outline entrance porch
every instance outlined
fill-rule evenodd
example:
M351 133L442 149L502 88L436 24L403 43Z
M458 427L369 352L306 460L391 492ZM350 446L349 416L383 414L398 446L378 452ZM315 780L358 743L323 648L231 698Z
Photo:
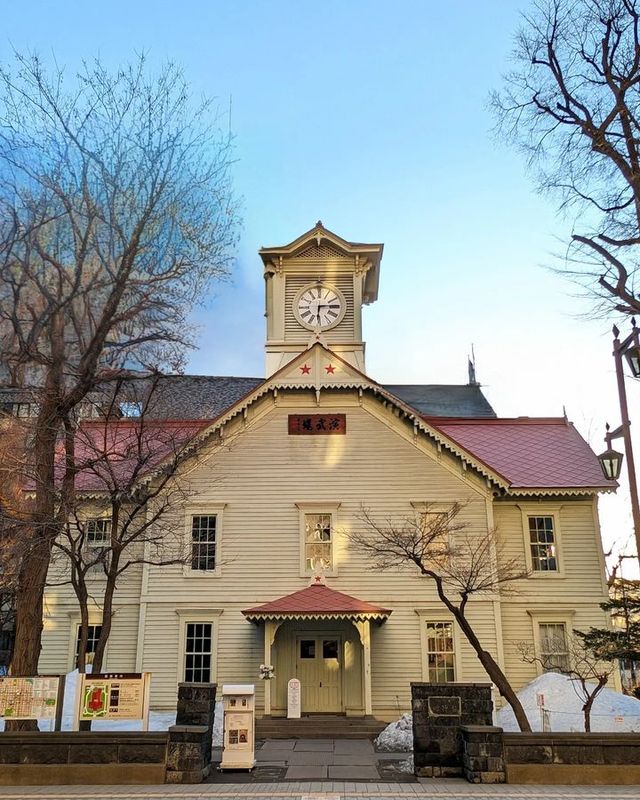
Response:
M332 714L360 717L372 715L371 622L381 624L390 616L391 611L331 589L317 579L312 585L302 590L262 605L242 611L248 620L264 626L264 664L274 668L275 676L264 682L264 716L287 717L288 683L293 677L301 681L301 715Z

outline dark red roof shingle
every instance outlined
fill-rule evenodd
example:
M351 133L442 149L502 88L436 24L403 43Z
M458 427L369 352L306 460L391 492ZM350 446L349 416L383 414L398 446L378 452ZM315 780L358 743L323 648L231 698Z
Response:
M313 584L303 589L264 604L243 610L242 613L247 616L274 616L327 614L344 615L359 615L357 614L388 616L391 611L329 588L322 584Z
M604 478L596 455L570 422L563 418L465 419L449 419L425 417L425 421L443 433L508 481L512 488L613 488L617 484Z

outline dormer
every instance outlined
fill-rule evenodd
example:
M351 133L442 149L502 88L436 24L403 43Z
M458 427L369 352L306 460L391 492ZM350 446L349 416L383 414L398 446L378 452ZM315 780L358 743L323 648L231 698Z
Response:
M259 252L264 265L267 327L266 344L266 377L270 376L298 354L319 341L361 371L365 372L365 344L362 337L362 306L377 300L380 267L383 245L348 242L327 229L319 221L313 228L286 246L261 248Z

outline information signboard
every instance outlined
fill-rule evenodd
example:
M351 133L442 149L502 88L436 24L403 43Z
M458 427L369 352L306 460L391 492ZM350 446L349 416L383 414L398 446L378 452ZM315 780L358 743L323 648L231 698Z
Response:
M0 677L0 718L5 719L18 720L35 719L56 721L59 728L59 720L62 710L62 702L64 687L64 676L34 676L32 677Z
M112 720L144 720L146 729L148 721L150 677L151 673L106 673L102 674L84 674L80 676L77 703L77 721Z

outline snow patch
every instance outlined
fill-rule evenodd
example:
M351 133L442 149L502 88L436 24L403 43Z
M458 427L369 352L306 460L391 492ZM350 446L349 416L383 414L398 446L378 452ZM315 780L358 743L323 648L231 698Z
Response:
M411 752L413 748L412 714L406 713L401 716L398 720L391 723L381 732L375 741L375 744L378 750L392 752Z
M582 710L584 699L579 685L567 676L556 673L545 673L524 686L517 693L533 730L542 731L542 715L536 699L540 693L544 696L544 707L551 731L584 732L584 716ZM595 732L629 732L640 731L640 700L605 687L596 697L591 712L591 730ZM511 706L506 705L494 715L495 724L507 731L519 731Z

